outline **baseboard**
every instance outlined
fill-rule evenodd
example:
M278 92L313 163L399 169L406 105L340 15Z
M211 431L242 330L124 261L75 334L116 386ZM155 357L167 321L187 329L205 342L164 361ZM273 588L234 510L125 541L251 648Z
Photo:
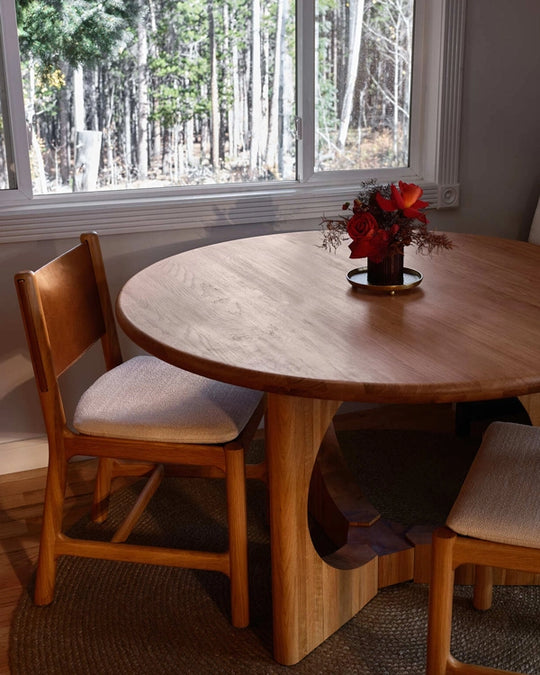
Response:
M0 475L13 473L46 467L48 463L48 445L46 436L18 440L0 443Z

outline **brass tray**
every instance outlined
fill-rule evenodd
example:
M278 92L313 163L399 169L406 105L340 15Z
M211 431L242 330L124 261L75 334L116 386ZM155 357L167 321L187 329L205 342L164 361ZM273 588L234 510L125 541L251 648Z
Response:
M386 293L393 295L396 293L410 290L416 287L422 282L423 274L413 269L404 267L403 270L404 284L392 285L370 284L367 279L367 267L362 268L355 268L347 273L347 279L352 286L361 290L378 293Z

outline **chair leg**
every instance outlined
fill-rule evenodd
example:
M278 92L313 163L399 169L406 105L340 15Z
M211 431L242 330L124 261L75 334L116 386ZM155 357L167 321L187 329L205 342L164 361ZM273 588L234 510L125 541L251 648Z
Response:
M34 603L40 606L49 604L53 601L56 575L56 561L55 546L61 532L66 484L67 462L56 457L51 453L48 470L44 502L43 519L34 594Z
M243 448L235 446L225 448L227 507L227 512L229 536L229 554L231 597L231 618L233 626L241 628L248 626L249 622L248 556L247 551L247 521L245 467L244 452Z
M98 465L94 489L91 513L91 519L97 523L101 523L106 520L108 513L109 499L111 491L113 472L113 460L102 456L98 461Z
M450 652L450 647L454 582L454 571L452 561L453 551L456 535L445 528L434 531L432 550L432 568L429 598L427 652L427 675L445 675L448 671L448 665L453 661Z
M473 600L473 606L479 610L489 610L492 604L493 578L493 567L481 565L476 565L475 572L475 578Z

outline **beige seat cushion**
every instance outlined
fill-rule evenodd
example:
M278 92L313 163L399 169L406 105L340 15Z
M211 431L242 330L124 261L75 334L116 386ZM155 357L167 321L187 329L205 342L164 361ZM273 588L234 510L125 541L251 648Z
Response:
M540 428L510 423L495 422L490 425L486 431L480 448L447 520L447 525L460 534L491 541L536 548L540 548Z
M177 368L151 356L137 356L101 376L81 397L74 414L73 425L76 430L87 435L183 443L217 444L232 440L238 436L261 400L261 392L214 381Z

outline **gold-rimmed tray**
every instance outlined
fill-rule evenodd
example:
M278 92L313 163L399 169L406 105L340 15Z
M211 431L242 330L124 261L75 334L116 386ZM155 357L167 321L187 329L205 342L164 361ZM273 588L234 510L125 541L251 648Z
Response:
M390 285L372 284L368 282L367 276L367 267L351 269L347 274L347 279L353 287L375 293L388 293L392 295L396 293L410 290L416 287L422 282L423 274L411 268L403 268L403 275L404 283L397 285Z

